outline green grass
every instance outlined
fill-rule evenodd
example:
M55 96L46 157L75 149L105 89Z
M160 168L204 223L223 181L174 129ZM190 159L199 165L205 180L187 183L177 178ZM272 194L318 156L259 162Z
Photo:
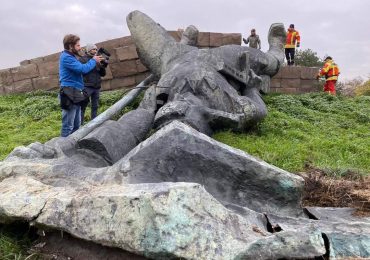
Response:
M276 95L264 96L269 112L267 118L248 133L235 133L228 131L216 133L214 138L231 146L238 148L286 170L294 172L301 171L308 165L337 172L352 170L370 173L370 97L364 96L354 98L336 97L320 93L301 95ZM15 147L29 144L36 141L44 142L59 135L61 123L61 115L56 92L34 92L29 94L0 96L0 160L4 159ZM103 92L100 101L99 113L103 111L120 99L124 95L122 91ZM132 105L125 109L125 112L137 106L140 99L138 97ZM86 113L87 120L89 120L89 108Z
M344 174L350 170L364 174L370 173L370 97L364 96L354 98L336 97L321 93L312 93L303 95L271 95L264 98L269 110L267 118L248 133L234 133L227 131L216 133L213 137L217 140L247 152L281 168L293 172L301 171L308 166L324 169L335 174Z
M38 141L43 143L60 134L61 122L61 112L59 107L59 103L56 92L34 92L26 94L4 96L0 96L0 160L2 160L16 147L22 145L27 145L33 142ZM123 91L102 92L100 103L99 112L103 111L120 99L123 95ZM133 104L127 107L124 112L129 110L138 105L139 98ZM88 107L85 115L88 121L90 118L90 111Z
M38 255L27 252L31 246L32 242L35 238L35 234L29 230L28 226L29 225L25 223L21 224L18 223L11 226L0 226L0 260L18 260L25 259L32 260L41 259Z

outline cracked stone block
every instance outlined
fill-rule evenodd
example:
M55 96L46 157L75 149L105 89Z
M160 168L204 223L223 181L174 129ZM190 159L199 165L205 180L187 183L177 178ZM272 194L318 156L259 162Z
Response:
M330 255L330 259L368 258L370 257L370 224L366 218L362 222L360 218L354 222L349 222L348 220L342 221L338 221L338 219L333 219L333 221L323 220L318 220L299 218L284 217L271 214L267 214L268 221L269 221L273 228L277 228L283 231L294 231L299 230L303 233L313 228L324 234L327 240ZM341 210L338 210L338 215L346 215L346 213L340 213Z
M200 256L210 259L231 259L246 248L248 244L265 236L253 228L243 217L228 210L217 201L198 184L188 183L164 183L127 185L107 184L98 186L94 185L85 188L73 187L55 187L44 184L28 176L19 176L14 178L8 178L0 183L0 216L2 220L6 218L32 220L34 224L43 228L61 230L70 233L75 237L90 241L94 241L107 246L120 248L136 254L156 259L161 256L189 259L194 259ZM19 188L21 193L12 192L10 187Z
M354 214L356 210L353 208L346 207L342 208L332 207L305 207L305 208L311 216L318 220L324 220L334 222L357 222L355 221L365 222L370 224L370 217L364 217L354 216Z
M285 215L296 216L302 214L300 203L304 183L302 178L271 165L242 151L218 142L211 138L178 121L174 121L157 132L134 149L116 164L112 169L120 171L128 183L152 183L169 181L194 182L204 185L207 191L221 201L247 207L258 212L273 212Z

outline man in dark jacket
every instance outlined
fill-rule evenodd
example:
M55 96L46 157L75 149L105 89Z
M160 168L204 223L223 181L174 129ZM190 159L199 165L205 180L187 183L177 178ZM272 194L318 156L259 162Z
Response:
M104 77L106 75L106 71L105 66L100 63L97 63L94 69L88 73L84 75L84 89L88 96L88 97L85 101L81 103L81 124L83 124L84 120L85 111L91 99L91 119L93 119L97 116L99 99L100 95L101 81L101 77ZM86 49L86 54L80 58L81 63L86 63L90 60L96 55L97 51L97 46L93 44L87 44Z
M247 39L243 38L243 42L246 44L250 43L249 44L249 47L259 49L260 51L261 47L261 42L259 37L260 36L256 34L256 30L254 29L252 29L251 32L251 34Z

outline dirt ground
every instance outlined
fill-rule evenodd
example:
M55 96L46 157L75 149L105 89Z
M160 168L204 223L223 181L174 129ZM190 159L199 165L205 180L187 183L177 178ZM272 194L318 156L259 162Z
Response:
M337 177L330 176L322 170L311 168L304 172L298 174L305 179L305 190L303 200L303 206L332 207L351 207L357 209L355 214L359 216L370 216L370 176L365 177L359 174L353 172L349 172L343 176Z
M147 258L130 253L120 249L107 247L80 239L75 238L66 233L60 232L51 232L40 237L29 251L30 255L32 253L36 254L34 258L31 257L27 259L34 260L32 259L43 260L145 260Z

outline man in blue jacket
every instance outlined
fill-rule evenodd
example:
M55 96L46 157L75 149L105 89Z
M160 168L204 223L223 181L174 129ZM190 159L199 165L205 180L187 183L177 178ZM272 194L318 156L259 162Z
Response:
M83 64L77 59L78 53L81 49L80 43L80 39L77 35L69 34L63 38L64 50L60 56L59 66L60 88L61 86L60 94L62 113L62 123L61 136L66 137L78 129L81 123L81 109L80 102L86 98L83 92L84 85L83 80L83 75L94 69L97 63L100 63L103 57L99 56L95 56L86 63Z

